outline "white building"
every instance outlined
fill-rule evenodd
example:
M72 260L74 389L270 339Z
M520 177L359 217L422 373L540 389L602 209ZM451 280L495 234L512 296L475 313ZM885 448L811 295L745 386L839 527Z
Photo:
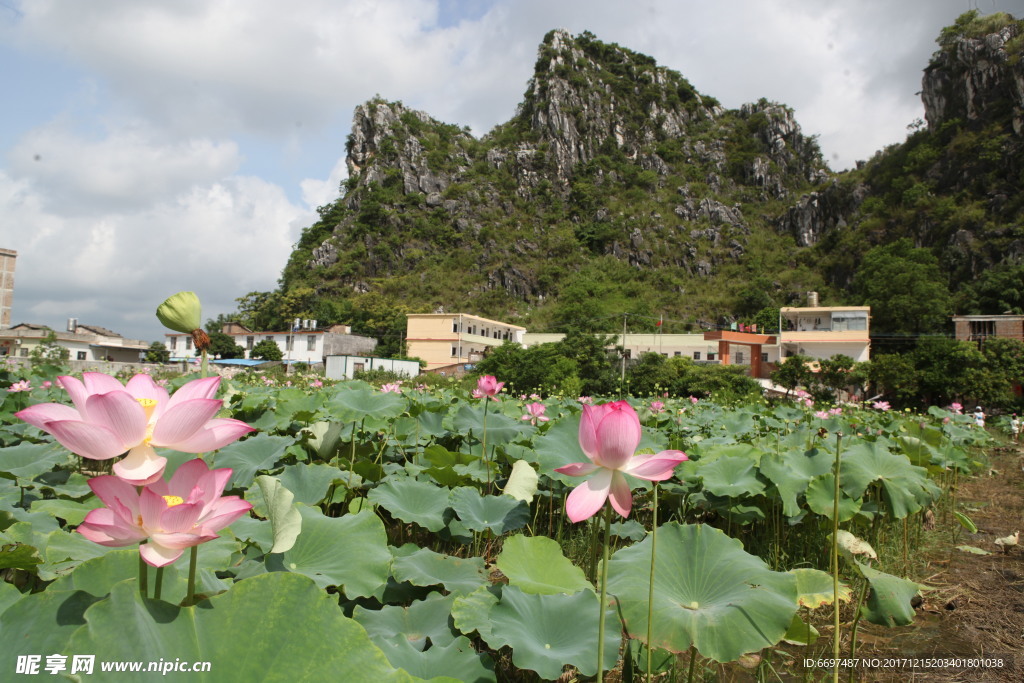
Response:
M271 341L279 347L286 362L300 362L310 364L323 363L326 356L351 354L362 355L371 354L377 346L377 339L351 334L350 326L338 325L317 329L312 325L298 325L299 329L283 332L253 332L239 323L232 322L224 325L221 331L231 337L237 345L243 348L247 360L253 348L262 341ZM168 333L166 344L173 360L189 360L197 356L190 334Z

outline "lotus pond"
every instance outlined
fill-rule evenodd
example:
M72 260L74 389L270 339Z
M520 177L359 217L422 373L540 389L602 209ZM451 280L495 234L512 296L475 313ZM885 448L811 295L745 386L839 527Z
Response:
M226 379L217 387L218 417L243 421L257 430L201 457L211 470L230 469L221 490L238 511L231 523L163 566L141 561L139 541L106 545L86 528L117 513L92 479L111 476L111 461L82 458L13 413L44 403L72 404L53 367L3 370L0 393L0 661L5 681L30 672L71 676L76 658L93 656L94 668L73 677L118 680L263 681L586 680L613 672L617 680L643 680L647 674L686 681L719 662L755 661L751 675L776 681L777 647L804 643L828 653L813 624L830 623L835 594L846 606L841 629L856 632L859 620L891 626L911 623L919 585L906 577L925 510L947 507L952 481L976 468L970 450L989 438L965 417L935 407L923 415L846 406L829 414L789 402L730 407L703 398L628 399L621 412L637 419L639 443L611 444L639 464L632 475L625 464L603 485L592 473L596 445L584 435L604 413L573 398L518 398L501 392L388 386L388 391L357 381L325 387L304 382L288 387ZM579 488L592 509L603 487L600 509L573 523L566 511L567 496ZM167 481L197 455L157 446ZM157 662L165 671L126 677L101 665ZM655 455L678 450L689 458L667 465ZM162 536L149 533L150 550L164 552ZM171 395L196 377L170 379ZM657 461L667 468L663 477L651 476ZM831 558L833 537L843 555Z

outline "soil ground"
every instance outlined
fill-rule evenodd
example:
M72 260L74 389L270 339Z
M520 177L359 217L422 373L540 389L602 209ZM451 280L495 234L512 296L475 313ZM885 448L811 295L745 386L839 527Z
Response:
M925 535L925 542L914 559L916 566L912 578L928 587L913 624L895 629L862 624L858 658L948 659L985 658L990 665L967 669L942 664L929 669L904 665L860 671L851 680L885 681L1020 683L1024 678L1024 543L1004 554L994 541L1024 529L1024 450L1012 442L987 450L989 471L960 481L956 489L956 509L969 516L979 531L975 534L958 531L959 523L946 511L939 510L936 530ZM992 553L981 555L957 549L965 544ZM810 680L821 680L826 671L808 672ZM821 636L831 641L831 629L821 628ZM844 619L844 633L849 631L848 621ZM844 672L842 680L850 680L848 672ZM843 652L849 652L848 643L844 643Z

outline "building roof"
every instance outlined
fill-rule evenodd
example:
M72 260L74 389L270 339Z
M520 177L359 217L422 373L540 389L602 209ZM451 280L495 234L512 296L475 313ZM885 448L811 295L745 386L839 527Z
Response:
M429 313L421 314L409 313L406 318L442 318L465 317L491 324L500 325L526 331L525 327L502 321L485 318L474 314L462 313Z
M811 314L818 313L827 313L849 311L861 311L870 313L870 306L833 306L829 307L784 307L780 309L780 313L807 313Z

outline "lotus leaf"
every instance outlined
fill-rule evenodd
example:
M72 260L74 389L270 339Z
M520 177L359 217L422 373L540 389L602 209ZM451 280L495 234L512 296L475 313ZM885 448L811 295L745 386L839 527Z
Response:
M788 571L797 579L797 599L799 606L815 609L823 605L830 605L834 603L833 586L833 577L828 573L819 570L808 568L799 568ZM848 602L851 598L851 589L840 582L839 591L839 600Z
M322 588L336 586L342 589L348 597L368 597L386 582L389 575L392 556L387 547L386 531L379 517L369 510L336 518L325 517L319 509L300 506L302 518L302 530L293 547L283 554L283 569L310 577Z
M387 642L396 643L404 640L420 652L426 647L428 637L431 645L445 645L453 642L457 634L452 632L449 623L453 596L443 596L438 593L431 593L426 599L413 601L408 607L386 606L380 609L373 610L357 605L354 610L352 618L363 626L372 640L380 647Z
M808 506L812 511L829 519L833 517L835 493L835 479L833 474L829 473L815 478L808 485L805 495ZM850 497L840 487L839 522L850 520L861 509L861 501Z
M214 457L215 468L229 467L233 469L232 477L226 489L246 488L251 485L257 471L271 469L284 455L286 448L294 442L291 438L260 433L248 439L230 444L221 449Z
M324 593L305 577L274 571L239 582L231 590L193 607L183 608L159 601L141 599L134 580L116 584L109 598L94 605L85 615L87 624L77 629L65 645L31 651L56 652L62 651L95 653L98 660L183 660L212 662L209 673L191 673L190 680L201 681L231 681L364 680L402 682L417 680L402 671L394 670L356 621L346 618L337 605L337 598ZM244 637L239 637L239 628L244 628Z
M445 645L433 645L424 651L419 651L406 641L385 642L380 647L392 665L402 669L413 675L432 681L462 681L472 683L484 683L496 680L493 668L493 663L489 656L477 654L469 640L462 635Z
M519 668L534 671L547 681L561 677L565 665L576 666L584 676L596 674L599 604L597 595L588 589L571 595L558 594L548 595L527 594L512 585L502 588L500 600L489 610L488 617L493 627L485 640L492 648L511 647L513 663ZM607 670L613 667L617 659L621 639L619 622L613 607L605 610L605 646L603 667Z
M785 634L797 609L797 585L795 576L770 570L762 560L743 551L742 544L714 528L702 525L681 525L670 523L659 528L653 603L653 646L679 653L684 652L692 645L704 656L720 662L734 661L742 655L776 644ZM609 592L618 599L625 626L632 637L646 641L648 622L648 599L651 562L651 543L649 539L616 552L609 564Z
M450 498L450 504L466 528L473 531L489 530L498 535L523 527L529 522L530 516L529 506L525 502L506 496L481 496L475 488L467 487L459 487L452 490Z
M594 590L581 569L570 562L562 553L560 545L553 539L540 536L530 537L519 535L504 540L503 549L496 561L497 567L509 578L509 583L527 593L539 594L574 593L581 590Z
M389 420L397 417L407 410L408 401L400 394L380 392L365 384L352 383L347 387L341 389L326 401L326 408L333 419L345 423L359 422L368 418L376 420Z
M907 625L913 622L915 614L911 601L920 590L920 586L912 581L881 572L859 562L855 562L856 567L868 582L871 589L866 602L860 611L869 622L890 627Z
M451 612L454 624L461 632L467 635L477 632L484 641L490 641L492 626L489 616L490 610L499 600L501 593L501 586L484 585L467 595L457 597L453 603Z
M702 478L704 489L715 495L732 498L744 496L754 496L762 494L765 489L765 484L756 477L755 462L741 456L720 457L705 465L703 459L697 462L700 466L699 473Z
M245 498L254 504L254 511L268 519L271 525L273 542L269 552L280 553L289 550L294 544L302 529L302 516L293 502L293 493L278 480L270 476L262 475L256 478L256 486L248 490Z
M905 456L893 454L888 449L884 439L873 442L859 441L844 450L842 457L841 484L845 492L853 498L860 498L868 486L875 481L881 481L883 493L891 514L898 519L918 511L941 495L941 491L928 477L925 469L911 465Z
M393 477L388 479L368 493L368 499L386 510L394 517L406 523L414 523L430 531L436 532L445 527L444 512L449 506L449 489L427 482L423 482L408 478Z
M529 463L524 460L516 460L513 464L510 476L503 490L504 494L527 503L531 503L537 491L539 478L537 473Z
M417 586L430 586L441 585L449 592L459 594L469 594L488 582L483 558L478 557L462 558L439 554L425 547L408 554L396 555L393 562L392 571L396 581L406 581Z

